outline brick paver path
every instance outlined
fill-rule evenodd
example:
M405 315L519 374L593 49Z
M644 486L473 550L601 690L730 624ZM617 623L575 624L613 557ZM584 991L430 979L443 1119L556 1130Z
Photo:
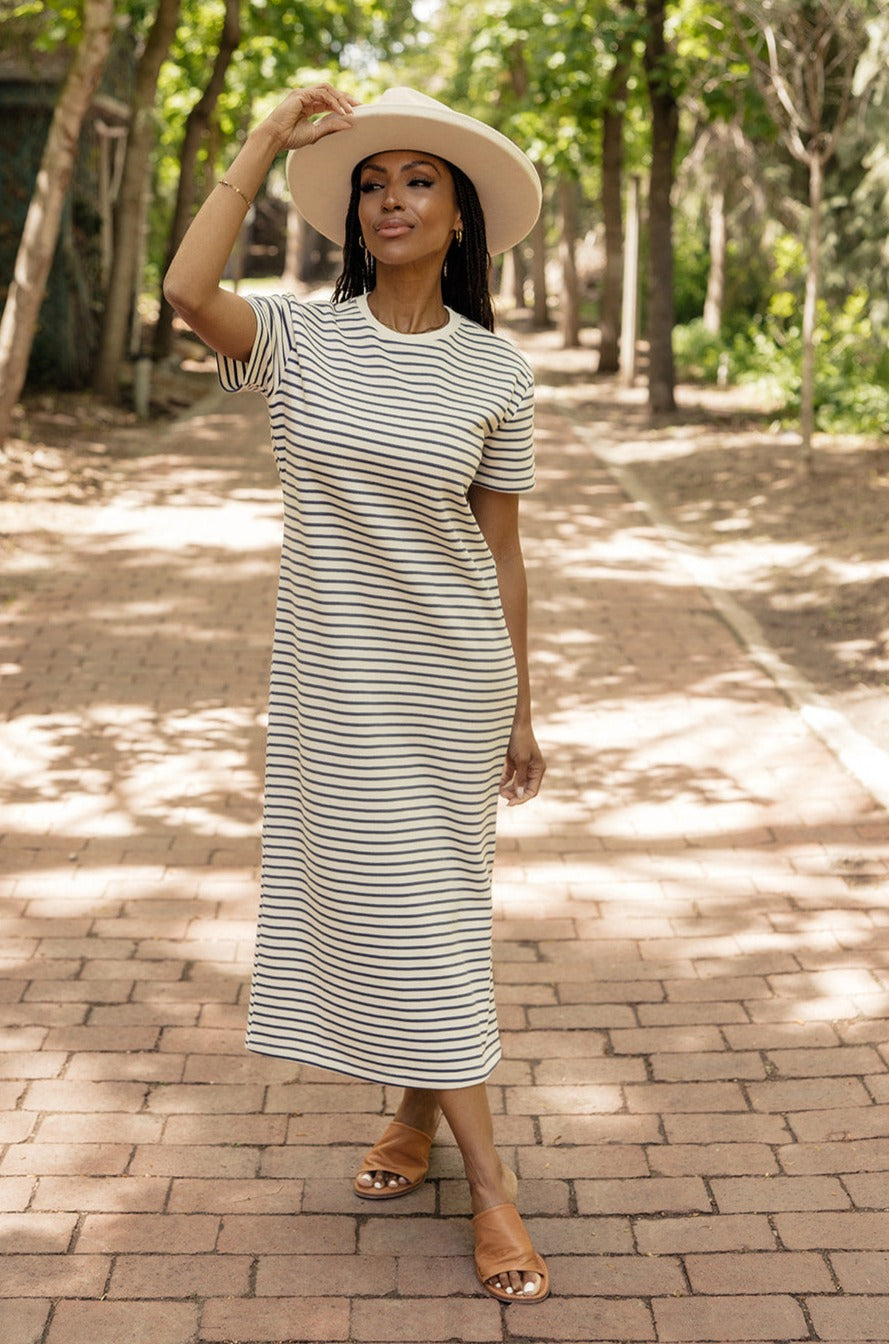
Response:
M245 1054L241 1038L255 899L263 711L276 560L277 496L258 402L224 400L118 462L105 505L3 512L3 531L20 530L2 554L13 602L3 616L5 813L3 818L2 1069L0 1076L0 1338L7 1344L269 1344L273 1341L785 1341L889 1340L889 888L887 819L806 729L733 639L636 506L622 494L543 394L541 410L541 487L525 508L541 736L551 761L546 798L503 815L497 879L497 968L505 1057L492 1086L499 1142L521 1176L521 1205L552 1270L555 1296L539 1309L503 1308L479 1295L473 1275L466 1192L448 1135L435 1150L432 1182L406 1201L371 1208L352 1199L350 1177L393 1101L384 1088Z

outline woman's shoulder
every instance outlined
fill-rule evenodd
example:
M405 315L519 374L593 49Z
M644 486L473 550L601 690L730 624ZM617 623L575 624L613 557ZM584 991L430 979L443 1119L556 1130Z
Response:
M311 349L320 348L333 340L339 345L360 330L360 323L354 301L336 304L325 296L309 297L285 291L266 294L256 294L248 297L260 316L260 323L271 331L277 330L296 347L306 352Z
M496 363L504 369L513 372L518 379L533 382L533 371L527 359L511 338L500 331L491 331L468 318L464 317L458 328L459 336L465 347L479 357Z
M293 319L310 323L329 321L335 312L335 305L328 299L303 297L289 291L282 290L264 294L257 293L248 295L250 302L255 306L290 315Z

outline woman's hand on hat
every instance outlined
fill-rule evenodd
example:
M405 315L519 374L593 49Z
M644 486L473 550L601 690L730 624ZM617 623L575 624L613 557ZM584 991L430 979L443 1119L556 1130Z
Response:
M295 150L311 144L326 135L350 129L352 109L358 105L358 100L326 82L291 91L266 119L263 125L273 133L278 141L280 150Z

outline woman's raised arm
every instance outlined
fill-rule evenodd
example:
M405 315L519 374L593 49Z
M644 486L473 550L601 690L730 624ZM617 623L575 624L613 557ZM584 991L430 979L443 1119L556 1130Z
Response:
M171 306L213 350L242 361L250 355L256 332L255 314L246 300L219 287L222 274L248 210L278 152L300 148L327 134L350 129L350 113L357 100L325 83L293 91L249 136L224 177L208 196L187 232L164 278L164 293ZM330 113L319 121L310 120L319 113Z

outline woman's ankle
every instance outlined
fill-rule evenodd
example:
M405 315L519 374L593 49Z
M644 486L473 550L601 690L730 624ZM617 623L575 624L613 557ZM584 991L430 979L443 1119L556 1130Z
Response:
M475 1172L472 1176L468 1176L472 1213L476 1214L500 1204L515 1202L517 1190L517 1179L515 1173L498 1158L498 1166L484 1171Z
M434 1134L441 1116L441 1111L433 1095L419 1093L412 1096L407 1094L403 1097L393 1117L401 1123L420 1130L430 1135Z

